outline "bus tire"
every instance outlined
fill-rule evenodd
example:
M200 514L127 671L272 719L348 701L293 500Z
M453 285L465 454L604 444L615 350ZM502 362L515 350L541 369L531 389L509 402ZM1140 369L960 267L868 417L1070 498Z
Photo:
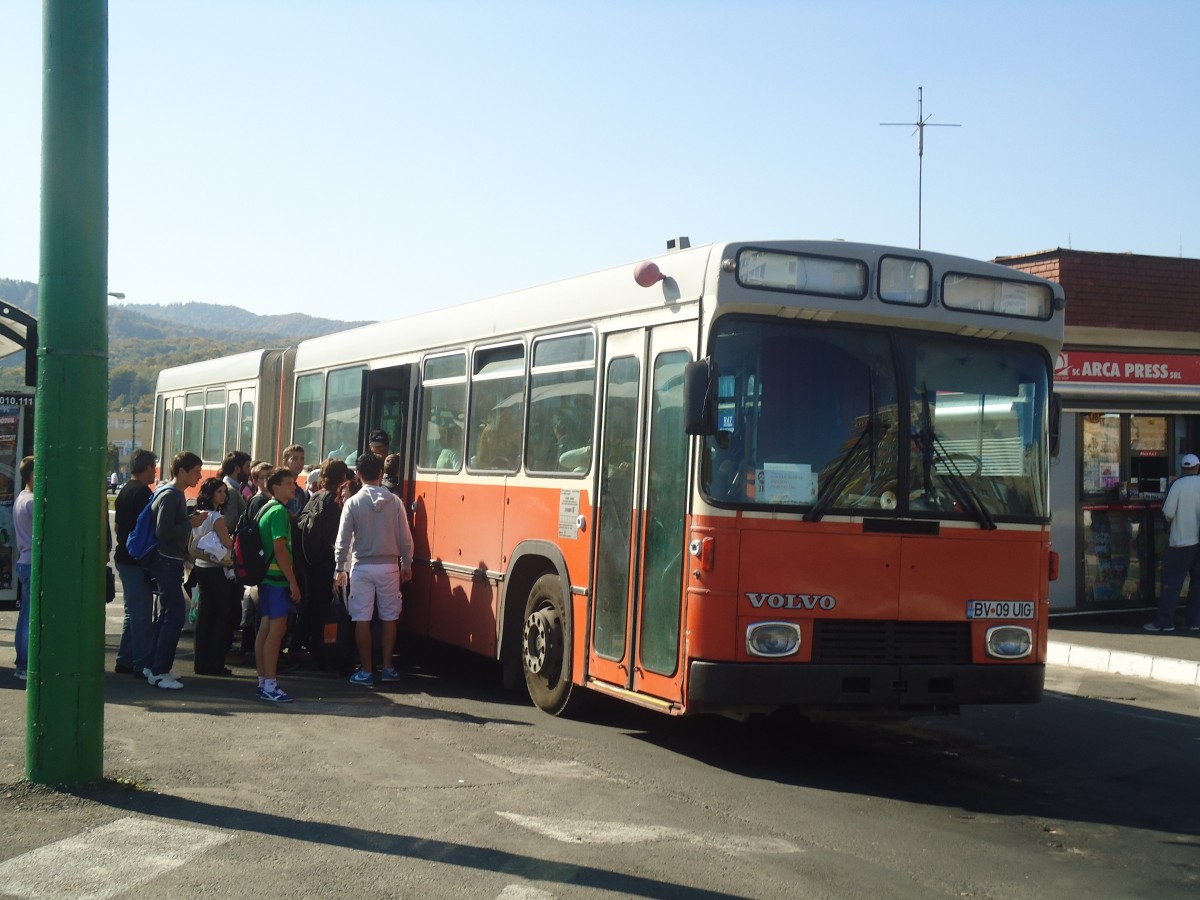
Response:
M570 681L569 649L566 645L566 612L564 608L562 582L556 574L545 574L538 578L530 591L526 604L522 629L521 654L526 686L531 699L539 709L556 716L564 714L571 704L572 695L580 693Z

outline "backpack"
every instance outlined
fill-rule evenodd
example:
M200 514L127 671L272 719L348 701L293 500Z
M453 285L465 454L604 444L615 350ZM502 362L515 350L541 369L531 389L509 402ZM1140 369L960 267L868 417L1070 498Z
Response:
M157 530L157 511L154 505L167 490L178 490L172 483L158 489L138 515L133 529L126 538L126 548L132 558L140 564L147 565L158 545Z
M299 516L296 523L299 534L299 552L307 566L314 567L333 567L334 547L340 522L341 511L332 493L328 491L322 491L315 494L304 507Z
M259 520L270 506L278 501L273 500L260 508L254 516L247 508L239 520L234 533L233 562L235 577L238 583L245 586L256 586L261 584L268 570L270 559L263 544L259 527Z

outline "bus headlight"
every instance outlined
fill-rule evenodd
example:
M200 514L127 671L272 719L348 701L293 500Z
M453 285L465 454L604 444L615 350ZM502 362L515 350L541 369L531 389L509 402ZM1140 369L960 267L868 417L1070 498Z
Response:
M985 645L987 652L990 656L1006 659L1014 659L1028 656L1032 651L1032 630L1027 627L1012 625L1003 625L987 629Z
M801 630L797 624L790 622L758 622L748 626L746 632L746 652L751 655L766 657L781 657L791 655L798 651L801 641Z

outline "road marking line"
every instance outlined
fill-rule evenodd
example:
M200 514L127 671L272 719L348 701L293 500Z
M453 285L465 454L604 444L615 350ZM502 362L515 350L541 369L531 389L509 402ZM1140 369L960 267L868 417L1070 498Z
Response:
M511 884L505 887L495 900L554 900L555 895L546 891L526 885Z
M582 779L603 779L608 777L602 772L578 762L502 756L489 754L475 754L476 758L483 762L506 770L514 774L520 775Z
M647 825L634 825L627 823L532 817L510 812L497 811L498 815L509 821L549 838L566 843L617 844L634 844L675 841L732 853L797 853L803 850L784 839L696 832L667 826Z
M136 817L127 817L20 855L0 863L0 883L5 894L26 898L58 898L62 900L104 900L146 883L184 864L207 850L231 840L232 834L205 828L189 827Z

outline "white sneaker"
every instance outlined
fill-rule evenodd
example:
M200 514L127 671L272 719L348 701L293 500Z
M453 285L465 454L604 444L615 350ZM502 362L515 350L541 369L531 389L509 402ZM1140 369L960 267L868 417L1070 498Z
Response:
M173 690L181 689L184 685L172 673L168 672L161 675L149 675L147 679L148 684L161 688Z

